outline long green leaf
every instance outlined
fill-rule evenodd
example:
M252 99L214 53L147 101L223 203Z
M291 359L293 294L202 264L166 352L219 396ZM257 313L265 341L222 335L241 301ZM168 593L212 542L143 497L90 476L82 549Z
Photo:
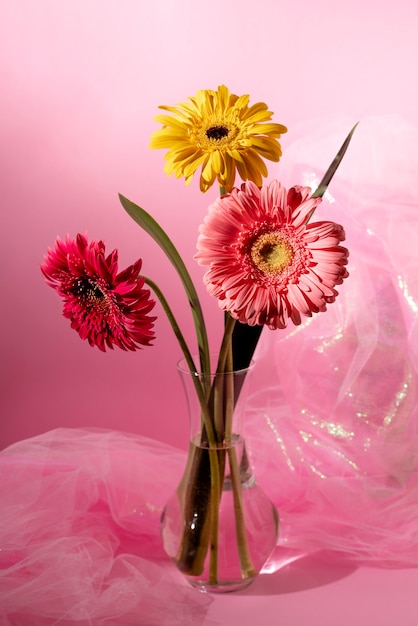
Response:
M140 207L119 193L119 198L122 205L125 210L139 226L153 238L166 255L176 270L184 287L191 309L194 321L196 332L202 371L206 372L210 371L208 338L202 310L198 296L192 280L188 271L183 261L173 243L165 232L150 214Z
M334 159L325 174L320 183L318 187L313 193L311 197L322 197L340 164L343 158L351 140L353 134L359 122L357 122L348 135Z

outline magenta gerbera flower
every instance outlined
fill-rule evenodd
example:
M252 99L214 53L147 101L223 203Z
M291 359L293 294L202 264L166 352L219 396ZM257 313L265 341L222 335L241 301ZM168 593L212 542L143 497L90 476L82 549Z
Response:
M115 250L105 257L105 244L101 241L88 243L86 236L78 234L74 241L67 235L65 243L58 237L54 249L49 249L41 269L47 283L56 290L64 300L63 315L71 321L71 327L77 331L82 339L86 339L91 346L96 346L102 351L117 346L124 350L136 350L142 345L149 345L154 338L153 327L155 318L148 315L155 303L150 297L150 291L144 288L144 279L139 275L142 263L141 259L118 274L118 251Z
M244 183L240 189L234 188L230 194L218 198L209 208L208 214L201 228L195 257L201 265L210 266L204 278L208 292L219 300L220 307L230 313L233 318L250 325L267 325L272 329L285 328L290 318L295 325L301 324L301 315L310 316L314 313L326 310L326 305L334 301L338 293L335 288L349 275L346 269L348 250L339 243L345 239L344 229L339 225L328 221L308 222L309 218L322 199L309 197L312 190L306 187L295 186L287 191L277 180L268 185L259 189L253 182Z

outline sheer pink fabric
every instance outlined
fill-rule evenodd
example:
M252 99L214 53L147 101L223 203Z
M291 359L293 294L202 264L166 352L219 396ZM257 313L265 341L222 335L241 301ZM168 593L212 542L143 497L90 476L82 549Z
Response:
M251 400L252 414L249 419L249 440L261 483L267 486L282 515L282 545L339 550L349 558L391 565L418 565L418 405L416 395L418 363L418 186L416 180L418 169L418 131L401 118L386 116L361 120L345 158L329 188L329 193L313 219L332 219L344 225L350 254L348 269L351 275L339 289L340 295L325 313L309 319L300 327L280 332L263 332L257 360L255 391ZM330 160L352 125L352 120L337 118L300 128L301 135L287 151L281 167L286 184L317 184Z
M163 556L159 535L159 519L163 506L175 487L184 463L184 453L149 439L113 432L60 429L9 447L0 454L0 613L2 626L38 626L79 624L83 626L116 626L132 624L148 626L201 624L211 598L194 591L158 559Z

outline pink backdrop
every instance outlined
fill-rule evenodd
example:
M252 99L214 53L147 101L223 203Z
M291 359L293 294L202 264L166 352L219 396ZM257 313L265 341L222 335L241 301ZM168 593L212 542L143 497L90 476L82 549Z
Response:
M0 446L58 427L98 426L138 433L185 447L189 427L182 414L185 408L174 365L181 353L162 313L158 321L156 346L132 354L116 351L103 354L81 341L61 315L61 301L44 283L38 268L44 252L57 235L88 231L90 238L104 238L109 249L119 248L122 267L142 256L144 272L153 277L171 301L188 337L192 337L189 313L174 275L155 245L133 224L118 203L117 191L143 205L165 227L186 259L200 289L214 343L219 337L221 316L200 285L202 272L193 262L197 229L216 192L215 188L202 197L196 184L187 189L182 181L166 178L163 172L163 153L147 149L158 104L174 104L202 88L214 88L224 82L236 93L250 93L252 102L264 100L275 113L275 121L288 125L289 133L283 137L284 157L298 123L343 113L352 123L367 115L399 114L414 124L418 124L416 74L418 46L416 35L417 12L415 0L294 1L212 0L211 4L185 0L146 2L142 0L0 0L0 114L1 136L0 147L1 239L1 407ZM270 177L280 177L280 165L270 167Z

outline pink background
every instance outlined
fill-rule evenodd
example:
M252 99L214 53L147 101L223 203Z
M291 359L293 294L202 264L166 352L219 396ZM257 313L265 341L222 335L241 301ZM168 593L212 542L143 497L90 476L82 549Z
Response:
M202 270L192 261L198 227L217 190L201 195L195 180L190 188L163 174L163 152L148 150L149 134L158 126L152 121L159 104L176 104L199 89L214 88L224 82L234 93L250 93L252 102L265 101L275 113L274 120L289 126L282 143L285 152L299 123L344 113L352 123L370 114L398 114L417 125L417 12L415 0L353 0L349 2L278 0L212 0L209 4L188 0L148 2L141 0L0 0L0 96L1 287L1 406L0 447L57 427L97 426L141 433L185 448L188 430L183 397L174 366L181 352L160 309L155 346L133 354L116 350L103 354L81 341L61 315L61 301L44 283L38 268L47 246L52 246L57 235L88 231L90 238L104 238L109 251L118 246L122 268L142 256L143 270L159 284L170 300L189 340L193 337L188 309L174 274L158 249L124 212L117 199L118 191L142 205L163 225L182 253L198 286L207 314L211 338L216 348L223 319L201 285ZM280 177L280 164L269 168L270 178Z

